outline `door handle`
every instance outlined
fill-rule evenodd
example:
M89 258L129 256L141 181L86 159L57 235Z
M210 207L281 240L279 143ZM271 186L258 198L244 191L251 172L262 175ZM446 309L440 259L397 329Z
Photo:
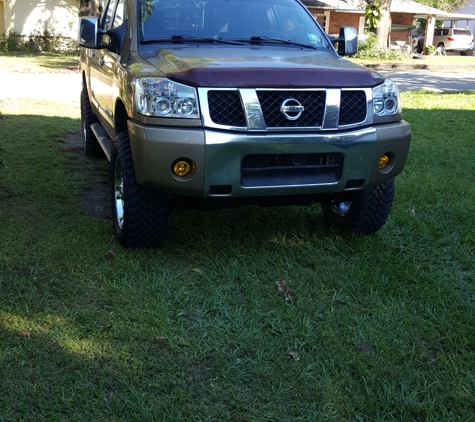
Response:
M105 60L102 58L99 59L99 64L101 67L105 64Z
M95 58L96 56L96 52L95 51L91 51L91 54L90 54L92 58Z

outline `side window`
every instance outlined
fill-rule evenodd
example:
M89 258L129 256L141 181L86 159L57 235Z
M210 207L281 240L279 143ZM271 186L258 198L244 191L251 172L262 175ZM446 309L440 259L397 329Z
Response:
M118 0L110 0L106 9L105 14L103 25L103 29L106 31L111 28L112 22L112 18L116 7L117 1Z
M125 0L119 0L112 25L112 28L115 28L119 26L123 23L126 18L124 15L126 9L125 6Z

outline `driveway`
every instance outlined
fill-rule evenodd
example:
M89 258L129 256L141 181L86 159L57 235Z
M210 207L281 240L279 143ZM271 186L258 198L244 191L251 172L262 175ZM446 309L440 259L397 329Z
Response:
M414 90L412 91L424 90L440 92L447 91L460 91L475 90L475 72L455 73L433 72L425 70L416 70L408 72L400 72L380 71L379 73L392 79L397 85L401 91Z
M80 73L71 72L69 73L0 73L0 79L2 82L2 86L0 90L0 99L16 98L25 97L70 103L79 103L81 87Z

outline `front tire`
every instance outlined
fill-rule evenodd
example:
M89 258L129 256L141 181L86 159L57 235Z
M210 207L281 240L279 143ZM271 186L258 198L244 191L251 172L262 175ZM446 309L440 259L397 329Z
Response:
M164 240L167 222L168 208L168 198L167 194L146 188L137 184L135 174L128 132L118 133L112 147L110 174L110 187L112 206L112 212L115 238L123 247L143 247L148 248L160 246Z
M364 233L368 234L376 232L385 224L391 211L394 195L394 179L366 191L355 192L351 200L342 202L336 201L329 201L321 204L325 218L333 225L338 228L350 230L356 233Z
M91 128L91 125L98 122L93 113L91 107L90 103L87 89L84 87L81 92L80 100L81 110L81 130L83 142L83 147L86 157L93 157L100 158L104 156L102 149L93 132Z

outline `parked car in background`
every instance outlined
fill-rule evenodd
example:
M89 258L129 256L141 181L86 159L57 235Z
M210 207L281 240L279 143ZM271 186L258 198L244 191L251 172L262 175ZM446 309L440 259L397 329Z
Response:
M474 44L474 36L468 28L436 28L434 31L434 38L432 44L436 47L441 47L445 49L445 51L457 51L462 55L466 55L471 50L473 50ZM417 35L413 36L412 46L415 52L422 53L423 47L424 35Z

